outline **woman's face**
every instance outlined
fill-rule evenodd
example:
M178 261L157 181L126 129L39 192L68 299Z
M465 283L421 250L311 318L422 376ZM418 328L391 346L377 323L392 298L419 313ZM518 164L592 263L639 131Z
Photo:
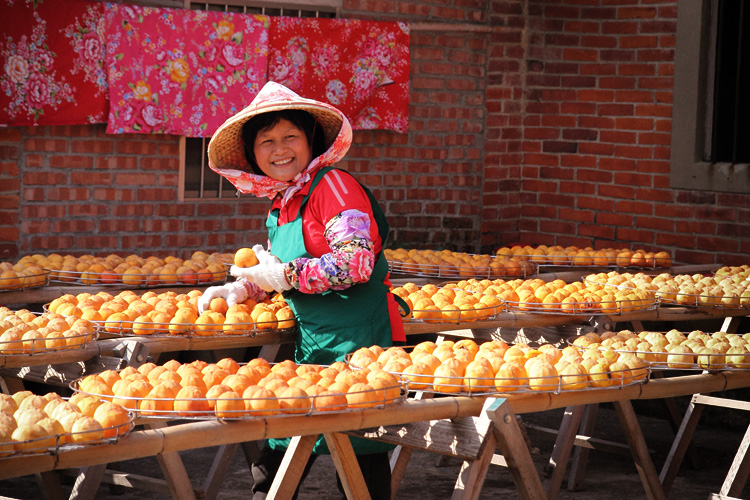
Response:
M285 119L280 119L278 123L271 127L258 132L254 142L254 153L256 162L260 169L269 177L282 181L291 181L296 175L307 167L311 160L312 154L311 147L308 143L305 133L291 122Z

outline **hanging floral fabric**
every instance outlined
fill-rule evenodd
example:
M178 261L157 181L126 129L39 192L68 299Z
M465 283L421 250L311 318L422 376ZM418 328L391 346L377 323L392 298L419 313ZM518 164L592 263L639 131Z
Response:
M107 133L158 133L182 135L193 137L209 137L225 120L249 104L266 80L268 29L268 17L210 11L143 7L133 5L108 3L106 18L107 63L109 75L110 112Z
M0 18L0 62L2 69L0 76L0 124L9 126L79 124L106 122L108 105L103 22L105 4L92 1L68 0L64 2L37 0L0 0L2 11Z
M409 77L409 27L404 23L353 20L274 17L271 21L269 46L268 79L284 85L301 95L332 104L342 111L350 121L353 129L385 129L405 133L408 129Z

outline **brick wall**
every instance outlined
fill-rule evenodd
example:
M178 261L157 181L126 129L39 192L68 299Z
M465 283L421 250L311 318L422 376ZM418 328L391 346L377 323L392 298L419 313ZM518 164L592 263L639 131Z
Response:
M482 225L482 247L488 249L516 242L512 233L496 231L503 220L498 202L512 205L505 212L518 214L518 243L598 247L621 246L670 249L676 262L703 264L711 263L746 264L750 243L750 195L671 189L669 183L673 76L677 8L675 0L641 2L562 2L558 1L492 2L492 22L512 19L523 27L523 36L505 36L490 46L487 104L490 114L486 141L498 140L497 176L486 171ZM489 168L495 160L487 157L484 162Z
M232 251L239 247L266 240L264 224L268 201L246 198L224 201L178 202L179 139L173 136L107 135L102 124L94 126L13 128L0 132L0 159L7 167L2 173L14 180L0 200L9 217L0 223L5 259L32 253L57 252L105 254L113 252L186 256L196 250ZM353 173L377 195L390 219L392 244L406 246L450 247L457 250L476 250L479 239L484 129L484 83L486 59L486 33L430 28L412 30L410 133L354 131L354 144L342 165ZM343 17L416 22L482 23L486 18L484 2L466 3L459 1L435 5L412 2L346 2ZM159 1L160 6L179 7L183 0ZM21 193L20 209L16 196Z
M750 195L672 190L669 185L676 0L605 2L499 0L480 2L448 1L440 3L348 0L344 5L344 17L409 21L411 30L410 133L355 131L353 145L343 164L374 191L390 219L391 245L487 252L513 243L667 248L681 263L746 263L750 247ZM0 128L0 260L37 252L103 253L128 251L185 256L195 250L225 251L266 239L262 223L268 202L246 198L209 202L178 202L179 140L173 136L109 135L99 126ZM454 30L435 23L452 23Z

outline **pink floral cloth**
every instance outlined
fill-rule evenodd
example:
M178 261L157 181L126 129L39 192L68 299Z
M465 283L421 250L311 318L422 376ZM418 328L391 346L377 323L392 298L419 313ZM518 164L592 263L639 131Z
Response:
M409 77L409 26L403 23L354 20L271 17L269 50L268 79L282 84L303 96L333 104L346 115L354 129L383 129L406 133L408 129Z
M107 64L109 74L110 109L107 133L161 133L201 137L211 136L227 117L233 115L251 101L266 80L268 29L268 16L238 14L210 11L158 8L108 3L106 18Z
M0 0L0 62L2 69L0 76L0 124L10 126L83 124L105 122L108 109L104 38L104 4L92 1L68 0L63 2L50 0Z

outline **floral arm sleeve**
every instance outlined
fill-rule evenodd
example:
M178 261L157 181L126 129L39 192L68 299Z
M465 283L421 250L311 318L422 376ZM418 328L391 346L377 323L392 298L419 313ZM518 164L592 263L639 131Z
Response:
M240 278L238 281L242 283L248 293L248 297L258 302L264 301L271 296L266 292L262 289L256 284L251 282L244 278Z
M372 273L375 259L373 242L370 235L371 222L368 215L358 210L345 210L330 220L325 226L325 237L331 251L318 258L300 258L292 260L286 267L286 279L295 288L304 293L321 293L327 290L343 290L355 284L368 281Z

